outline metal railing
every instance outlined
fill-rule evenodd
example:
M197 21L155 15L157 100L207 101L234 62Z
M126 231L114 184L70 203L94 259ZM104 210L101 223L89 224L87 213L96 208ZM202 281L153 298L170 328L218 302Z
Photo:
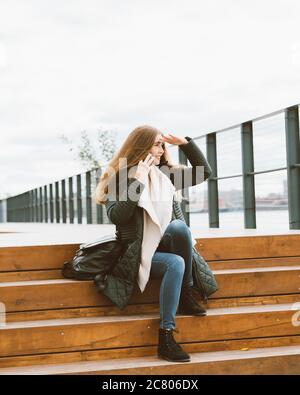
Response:
M232 179L238 177L242 178L242 184L244 220L244 228L256 228L256 205L255 182L255 176L285 170L287 177L287 196L289 220L289 229L300 229L300 155L299 132L299 105L295 105L242 123L216 132L210 133L200 137L206 139L207 159L211 166L212 170L212 174L208 180L208 203L209 225L212 228L219 228L219 213L218 182L223 179ZM280 114L284 115L284 127L282 131L285 135L285 147L278 147L286 151L286 166L268 169L261 171L255 171L253 132L253 126L255 122L261 121ZM216 142L218 133L224 133L240 127L242 174L234 174L223 177L218 177L217 170L217 159L218 155ZM269 144L273 144L271 135Z
M290 229L300 229L300 155L299 132L299 104L220 130L192 138L196 141L205 141L207 159L212 169L212 174L207 180L207 210L209 218L209 228L219 228L219 181L225 179L242 178L242 185L244 224L244 228L256 228L256 210L255 177L260 174L282 171L286 171L287 179L287 198ZM0 210L6 210L6 218L7 222L16 222L83 223L83 219L88 224L94 223L101 224L111 224L106 214L105 206L97 205L92 200L92 193L97 183L103 167L70 177L23 193L6 199L6 208L4 209L4 201L0 201ZM253 132L254 123L280 114L284 116L284 126L282 132L285 136L285 147L276 147L286 151L286 166L268 169L261 171L255 171ZM217 136L237 128L240 130L241 148L241 173L218 177L217 158L218 160ZM183 211L188 224L190 224L190 214L187 208L189 204L189 191L184 189L183 194L185 198L182 203ZM182 151L177 146L179 163L187 164L187 159ZM5 217L2 212L0 219Z
M89 224L94 223L102 224L103 223L111 223L105 214L103 206L96 205L92 200L92 185L96 185L101 173L100 168L63 179L55 182L26 192L7 199L7 222L31 222L62 223L76 223L81 224L85 222ZM92 221L94 216L97 221Z

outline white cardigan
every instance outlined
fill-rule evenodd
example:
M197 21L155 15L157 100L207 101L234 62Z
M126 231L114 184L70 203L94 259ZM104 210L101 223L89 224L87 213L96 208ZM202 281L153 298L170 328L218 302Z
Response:
M144 221L143 236L141 254L141 259L137 281L141 292L143 292L149 279L152 260L154 254L161 240L164 233L172 218L173 202L175 191L175 187L167 176L156 166L151 166L147 179L145 182L145 187L139 199L138 206L143 207L143 217ZM193 243L195 246L196 242L193 238Z

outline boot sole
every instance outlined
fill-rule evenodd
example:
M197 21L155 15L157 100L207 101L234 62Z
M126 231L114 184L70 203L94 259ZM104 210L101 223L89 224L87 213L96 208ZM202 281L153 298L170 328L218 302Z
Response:
M166 360L170 362L190 362L190 358L183 359L179 360L175 360L171 359L166 356L164 356L160 354L158 354L158 357L162 359Z

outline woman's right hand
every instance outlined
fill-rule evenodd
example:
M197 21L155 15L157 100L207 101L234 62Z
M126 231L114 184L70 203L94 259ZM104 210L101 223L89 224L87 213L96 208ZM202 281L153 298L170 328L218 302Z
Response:
M145 161L139 161L137 169L135 174L134 177L135 178L141 182L145 184L145 182L148 176L149 171L151 170L151 167L155 161L155 157L151 154L149 153L145 159L143 160Z

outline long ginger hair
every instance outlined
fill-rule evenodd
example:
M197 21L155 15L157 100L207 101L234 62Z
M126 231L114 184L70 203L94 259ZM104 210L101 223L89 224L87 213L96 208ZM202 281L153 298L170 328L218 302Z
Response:
M143 126L136 127L128 136L118 151L114 155L103 172L101 176L95 191L94 196L96 204L105 204L107 199L106 197L108 190L108 184L113 175L117 175L122 167L120 164L122 158L126 158L126 167L129 168L138 164L140 160L144 160L150 150L154 144L156 139L156 136L160 134L163 135L161 131L154 127L146 125L141 125ZM170 167L186 167L183 165L174 165L171 160L168 150L164 144L164 152L161 157L159 166L164 165Z

